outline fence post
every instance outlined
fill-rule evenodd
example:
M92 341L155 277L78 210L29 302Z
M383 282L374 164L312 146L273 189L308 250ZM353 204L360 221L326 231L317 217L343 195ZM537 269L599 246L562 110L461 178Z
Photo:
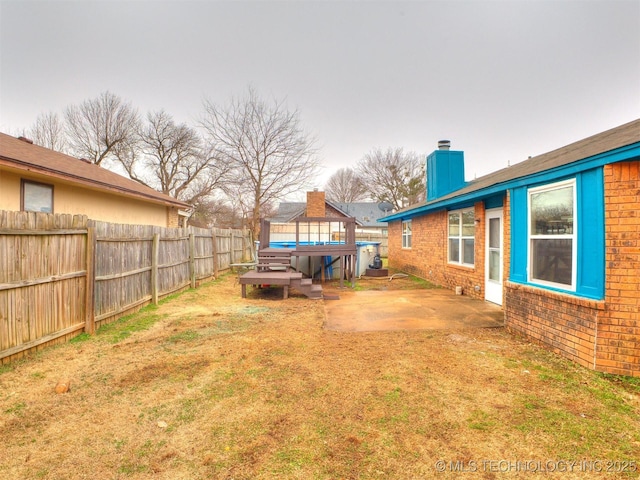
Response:
M230 227L229 229L230 245L230 249L229 264L237 263L235 261L235 241L233 231Z
M84 331L89 334L95 334L95 298L94 294L95 288L96 238L95 227L90 226L87 228L86 245L86 274L85 297L85 326Z
M212 244L213 266L213 272L214 278L218 278L219 269L218 264L218 254L217 237L216 228L211 228L212 236Z
M195 257L195 237L194 233L189 233L189 263L191 284L191 288L194 289L196 288L196 280Z
M152 303L156 305L158 304L158 273L159 243L160 237L158 233L153 233L152 250L152 262L151 277Z

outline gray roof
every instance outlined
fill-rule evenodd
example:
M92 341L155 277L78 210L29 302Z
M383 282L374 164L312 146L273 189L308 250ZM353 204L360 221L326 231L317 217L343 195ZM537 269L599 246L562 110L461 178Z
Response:
M348 216L355 217L359 224L364 227L387 227L387 222L378 222L378 218L387 213L379 207L380 203L376 202L361 202L345 203L328 201L327 203L337 208Z
M279 204L277 214L269 219L271 222L278 223L287 223L292 221L296 218L304 215L306 208L306 202L283 202Z
M469 182L462 188L442 197L406 208L388 216L386 220L395 220L403 214L410 214L415 210L425 210L432 205L445 204L449 201L454 202L456 198L468 195L475 192L479 194L483 191L495 186L504 185L505 191L513 181L581 161L600 154L640 142L640 118L628 123L573 143L547 153L536 156L517 164L502 169Z

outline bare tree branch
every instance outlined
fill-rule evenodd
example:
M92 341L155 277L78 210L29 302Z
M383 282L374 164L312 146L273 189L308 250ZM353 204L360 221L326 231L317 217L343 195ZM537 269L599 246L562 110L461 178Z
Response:
M119 144L115 151L116 156L130 177L157 190L191 204L212 204L210 197L214 190L220 187L228 170L226 166L217 162L196 131L185 124L176 124L169 114L162 110L149 113L145 124L136 135Z
M366 179L363 179L357 172L350 168L341 168L330 177L325 186L326 195L328 200L347 203L362 201L368 198L367 188L365 184Z
M60 152L66 152L67 142L64 123L57 113L50 112L48 113L40 114L37 118L33 126L29 129L28 136L35 144Z
M227 106L218 106L207 100L204 104L205 113L200 123L207 132L214 149L213 154L218 160L230 166L233 180L228 186L246 207L251 209L248 213L248 227L257 235L262 208L306 186L316 175L318 163L316 155L315 139L303 131L298 111L289 111L281 100L270 104L259 98L254 89L249 88L244 98L233 98Z
M115 152L119 145L128 141L136 133L139 123L138 112L128 103L124 103L120 97L109 92L105 92L94 99L85 101L78 105L71 105L66 109L65 114L68 135L72 152L77 157L85 158L98 165L107 158L114 158Z
M385 152L380 149L374 149L363 157L358 164L358 169L361 176L365 181L365 185L371 198L379 202L390 202L397 209L401 209L424 199L426 184L424 164L420 156L413 152L404 152L402 148L388 148Z

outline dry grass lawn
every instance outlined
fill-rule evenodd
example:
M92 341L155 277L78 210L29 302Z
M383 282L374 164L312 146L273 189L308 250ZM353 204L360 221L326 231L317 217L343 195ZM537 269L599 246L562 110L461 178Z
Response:
M49 349L0 369L0 479L334 479L531 478L638 478L640 451L640 382L636 379L612 377L588 371L498 329L355 333L324 331L324 303L295 295L282 302L280 290L251 291L244 301L232 275L187 292L100 330L93 338L83 336L72 343ZM59 379L71 379L71 392L57 395L54 390ZM406 279L394 282L392 288L422 288L422 284Z

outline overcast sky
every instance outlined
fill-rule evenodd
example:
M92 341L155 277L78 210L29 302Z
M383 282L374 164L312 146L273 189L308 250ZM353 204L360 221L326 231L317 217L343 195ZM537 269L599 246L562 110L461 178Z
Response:
M435 149L439 139L451 139L453 150L464 150L468 180L640 117L640 0L544 1L296 2L146 1L56 1L0 0L0 131L15 134L32 125L39 113L63 111L65 107L109 91L132 103L142 113L163 108L177 120L195 125L205 97L222 104L254 87L263 98L285 99L290 109L298 109L305 128L318 137L324 170L315 187L322 188L328 176L340 167L352 166L372 148L400 147L426 155Z

